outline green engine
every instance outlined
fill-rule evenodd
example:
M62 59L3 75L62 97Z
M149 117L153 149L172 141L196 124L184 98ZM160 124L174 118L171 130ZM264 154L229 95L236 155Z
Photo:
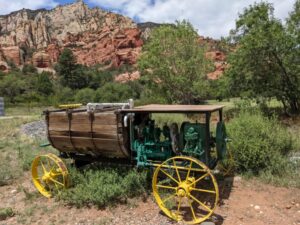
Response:
M165 160L173 155L172 149L172 145L170 137L170 131L169 126L165 125L162 130L158 127L155 126L155 120L148 120L143 128L136 126L134 130L134 135L135 139L133 143L133 149L136 153L137 166L145 166L149 165L148 160L158 160L160 161ZM163 133L163 139L161 137Z
M181 126L180 133L174 131L174 127L170 126L164 125L162 129L155 125L155 121L148 119L143 125L139 124L134 125L134 129L133 134L134 138L133 141L132 149L135 154L135 158L138 166L146 166L150 165L150 161L163 161L175 155L186 155L194 157L204 162L205 160L206 139L205 134L205 125L200 123L196 123L184 122Z

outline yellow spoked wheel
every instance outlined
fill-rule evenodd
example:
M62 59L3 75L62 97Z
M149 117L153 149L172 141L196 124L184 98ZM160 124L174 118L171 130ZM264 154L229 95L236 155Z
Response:
M32 176L33 182L35 186L40 193L46 197L50 198L51 197L60 190L68 187L69 181L68 171L64 163L60 158L53 154L49 153L49 154L37 156L34 160L32 164Z
M183 221L188 224L194 224L203 222L211 216L217 204L219 196L218 186L215 178L207 166L195 158L182 156L177 156L167 160L158 166L154 172L152 184L153 192L156 201L161 210L169 217L177 221Z

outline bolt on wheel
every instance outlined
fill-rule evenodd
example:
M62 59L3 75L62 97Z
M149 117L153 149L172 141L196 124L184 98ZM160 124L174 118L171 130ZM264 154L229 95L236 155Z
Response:
M33 183L39 192L46 197L49 198L62 189L67 188L69 184L69 180L68 171L64 163L60 158L53 154L49 153L49 154L37 156L34 160L32 164L32 177Z
M211 216L217 204L219 196L218 186L215 178L207 166L195 158L182 156L176 156L165 161L157 167L154 173L152 183L153 193L156 201L161 210L169 217L177 221L183 221L188 224L194 224L203 222Z

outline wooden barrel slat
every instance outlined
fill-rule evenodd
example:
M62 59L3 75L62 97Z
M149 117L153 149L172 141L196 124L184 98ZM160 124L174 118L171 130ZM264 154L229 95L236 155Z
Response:
M120 132L122 129L121 116L119 116L113 111L97 112L92 115L87 112L66 111L60 112L52 112L50 111L48 116L49 122L48 130L49 138L54 147L63 152L71 152L83 154L91 154L111 158L117 157L118 158L124 158L129 154L124 154L124 148L127 152L127 148L122 144L124 143L123 136Z

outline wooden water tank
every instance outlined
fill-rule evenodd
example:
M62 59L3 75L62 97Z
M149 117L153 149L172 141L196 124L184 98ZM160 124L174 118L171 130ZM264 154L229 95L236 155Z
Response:
M48 139L52 146L62 152L69 153L74 153L93 156L95 157L118 158L129 158L129 144L127 128L123 127L122 122L123 119L121 114L120 114L114 109L91 112L84 110L69 110L45 111L48 133Z

